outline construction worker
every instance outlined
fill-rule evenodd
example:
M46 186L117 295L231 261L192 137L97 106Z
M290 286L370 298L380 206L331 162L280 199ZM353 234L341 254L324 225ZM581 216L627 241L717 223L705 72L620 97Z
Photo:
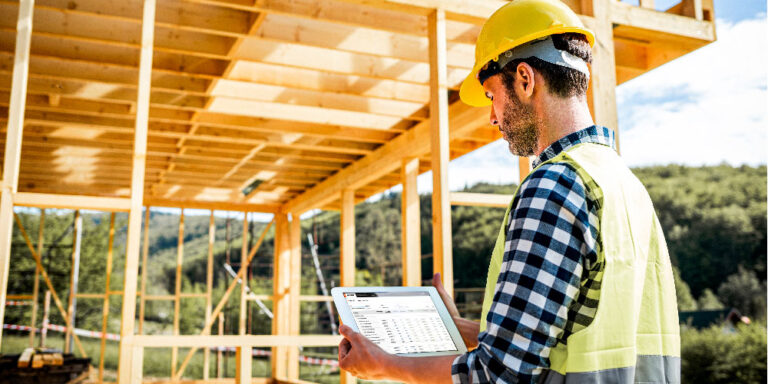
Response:
M475 106L491 106L490 122L499 128L513 155L533 157L533 170L521 184L504 217L490 262L480 325L460 318L453 301L443 288L438 274L434 281L471 352L459 356L409 357L390 355L347 326L340 329L345 338L339 346L340 367L360 377L410 382L609 383L680 383L680 342L675 290L669 257L662 231L647 192L615 152L613 131L593 124L586 98L594 34L583 26L578 16L559 0L514 0L497 10L484 25L477 41L475 66L460 88L460 97L465 103Z

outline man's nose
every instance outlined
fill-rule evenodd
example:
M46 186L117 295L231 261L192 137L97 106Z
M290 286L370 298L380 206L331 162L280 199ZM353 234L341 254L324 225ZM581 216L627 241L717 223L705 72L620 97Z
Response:
M499 125L498 119L497 119L494 107L491 104L490 121L491 125L497 126L498 125Z

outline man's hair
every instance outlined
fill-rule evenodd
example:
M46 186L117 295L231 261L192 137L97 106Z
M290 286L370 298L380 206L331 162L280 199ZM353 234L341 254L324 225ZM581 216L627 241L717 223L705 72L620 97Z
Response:
M514 60L502 69L501 73L503 85L511 91L515 78L516 70L520 62L525 62L541 74L547 83L550 91L554 94L562 98L585 95L589 84L589 79L587 75L573 69L549 63L534 57ZM556 49L566 51L591 65L592 59L591 48L585 36L577 33L553 34L552 39Z

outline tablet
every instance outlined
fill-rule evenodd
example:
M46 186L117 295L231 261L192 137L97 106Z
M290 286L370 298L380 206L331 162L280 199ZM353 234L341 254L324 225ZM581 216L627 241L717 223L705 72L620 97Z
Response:
M362 334L389 353L407 356L431 356L463 354L467 351L460 334L439 295L434 287L337 287L332 289L332 296L342 322Z

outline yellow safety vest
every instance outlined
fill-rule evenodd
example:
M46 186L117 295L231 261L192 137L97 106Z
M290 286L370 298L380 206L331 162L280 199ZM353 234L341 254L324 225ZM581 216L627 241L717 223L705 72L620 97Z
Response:
M664 236L647 191L611 147L592 143L583 143L570 148L544 163L569 163L585 182L592 181L602 190L603 202L600 224L602 245L598 261L605 260L598 307L595 317L589 326L570 335L565 343L559 343L550 352L550 369L542 374L539 383L680 383L680 338L675 289L671 266ZM492 254L486 286L481 319L481 332L487 328L486 320L493 298L503 258L509 214L512 207L510 202Z

